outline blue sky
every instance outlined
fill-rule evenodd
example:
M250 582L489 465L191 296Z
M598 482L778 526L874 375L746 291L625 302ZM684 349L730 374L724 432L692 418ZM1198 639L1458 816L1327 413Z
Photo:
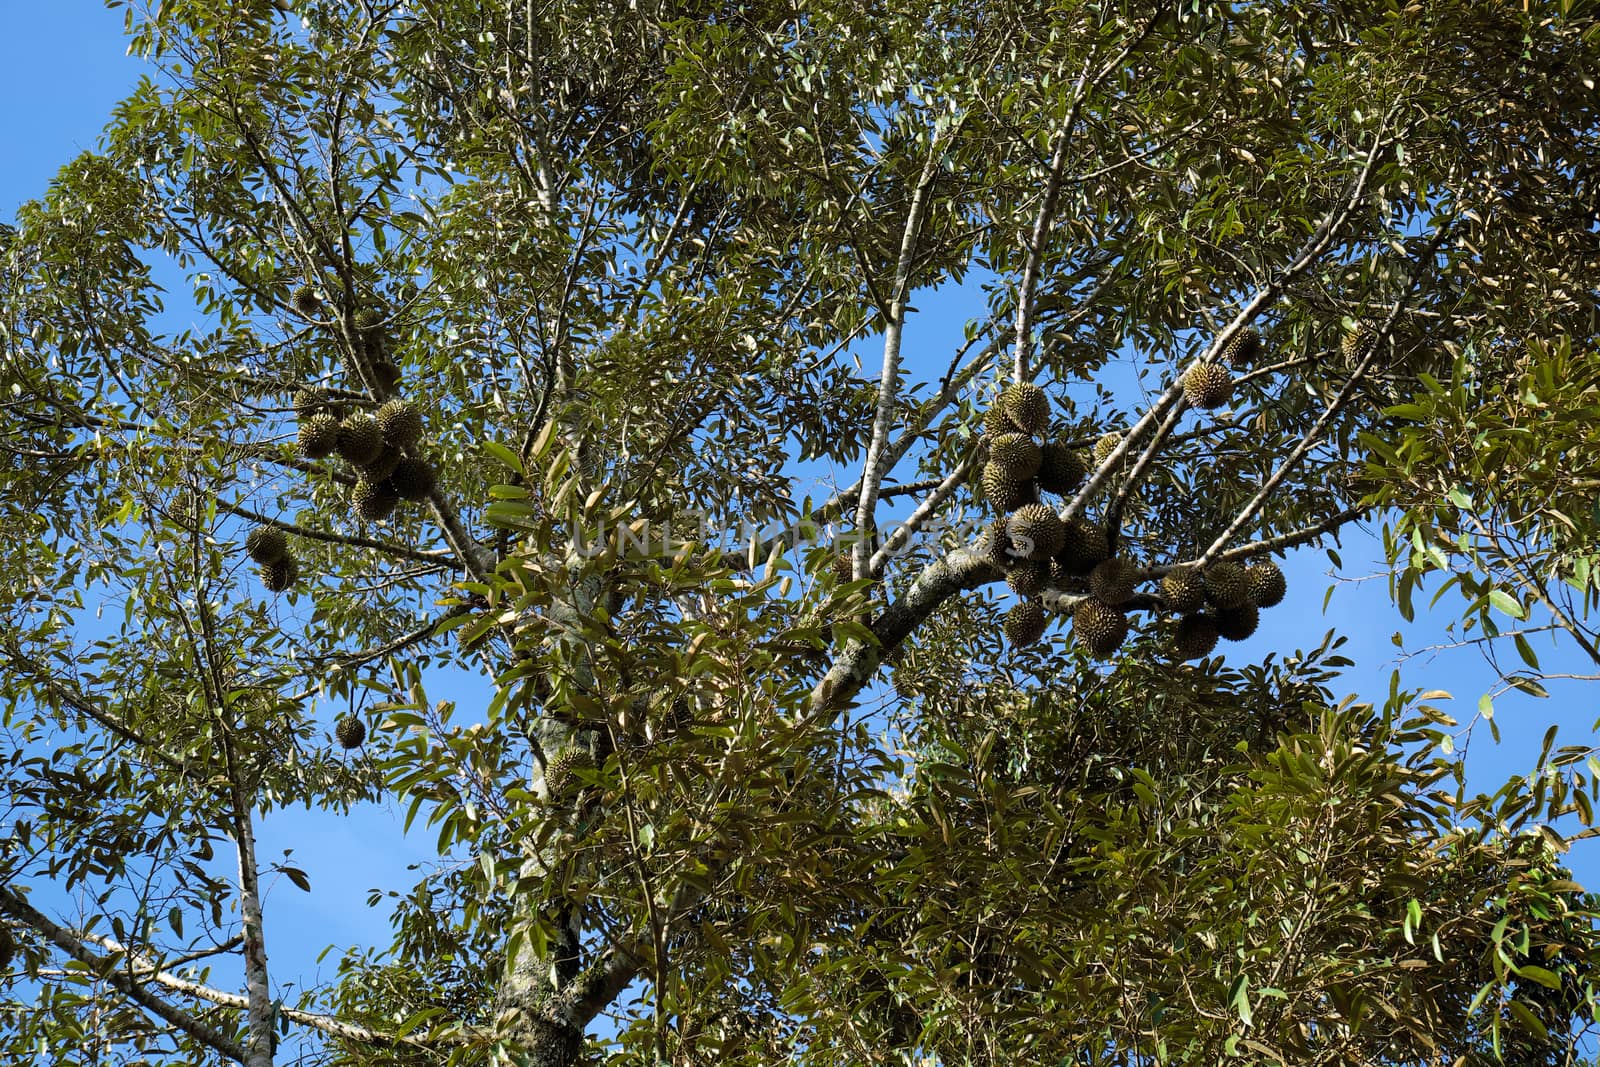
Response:
M45 4L6 4L7 32L0 39L0 142L8 149L0 177L0 218L10 218L19 202L41 194L57 167L93 145L113 105L133 87L141 66L125 55L121 14L94 0L57 0ZM404 842L396 812L372 808L345 820L323 814L284 813L267 820L262 833L263 861L292 846L295 864L310 872L314 892L303 894L281 879L270 888L269 947L280 979L298 975L308 983L331 976L336 952L320 966L316 959L331 941L338 946L387 942L386 908L368 909L364 900L370 887L404 890L415 880L406 864L431 855L431 835L426 829ZM1358 663L1346 678L1349 690L1381 703L1398 650L1392 638L1398 632L1407 648L1424 648L1440 641L1456 599L1452 593L1435 613L1419 607L1416 623L1404 625L1391 606L1383 580L1340 583L1324 612L1328 562L1322 550L1302 550L1289 559L1290 597L1265 615L1259 636L1228 651L1240 661L1317 645L1332 627L1351 638L1346 652ZM1481 729L1470 746L1470 779L1487 791L1531 767L1548 723L1561 724L1561 744L1592 743L1596 716L1592 686L1555 681L1548 701L1512 694L1495 704L1505 741L1495 746ZM1409 660L1402 680L1408 687L1449 689L1457 700L1443 705L1465 723L1495 678L1474 652L1457 651ZM906 351L947 353L964 317L978 306L957 296L909 324ZM1381 549L1372 536L1349 530L1342 551L1347 576L1376 572ZM1585 666L1545 641L1534 642L1549 671L1585 673ZM1581 846L1571 860L1581 880L1600 884L1600 856L1592 846ZM877 375L877 352L864 347L864 374Z

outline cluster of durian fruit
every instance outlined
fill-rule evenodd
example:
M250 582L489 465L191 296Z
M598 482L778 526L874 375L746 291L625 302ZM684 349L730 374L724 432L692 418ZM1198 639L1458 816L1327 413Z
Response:
M356 478L351 495L352 510L362 521L375 522L387 518L401 502L428 499L436 485L436 472L420 450L424 427L421 413L409 401L392 395L400 384L399 368L385 353L381 313L366 308L355 317L362 355L370 367L380 396L388 398L372 413L359 409L358 394L334 394L316 385L298 389L292 402L298 419L297 450L304 459L318 460L337 455L353 468ZM251 532L246 543L247 553L260 565L263 584L274 593L284 592L296 582L300 570L289 550L283 530L262 525ZM319 311L323 304L311 286L300 286L290 298L292 308L309 319Z
M999 514L983 536L982 551L1004 574L1020 601L1005 615L1004 632L1013 647L1035 643L1044 635L1049 622L1040 598L1047 589L1082 594L1071 609L1073 639L1098 658L1110 657L1125 641L1129 632L1127 609L1140 583L1150 577L1131 559L1113 555L1106 530L1085 515L1062 521L1055 509L1041 502L1040 493L1071 494L1088 475L1091 461L1063 442L1042 440L1049 423L1049 400L1038 386L1023 382L1004 389L985 414L983 437L988 456L980 478L983 494ZM1219 638L1242 640L1256 631L1259 609L1280 603L1287 589L1282 571L1269 561L1243 566L1225 560L1203 569L1181 565L1167 570L1150 605L1177 615L1167 648L1176 659L1195 659L1211 653ZM1211 408L1226 402L1233 386L1228 366L1242 367L1259 358L1261 335L1245 329L1226 347L1219 363L1195 363L1181 379L1187 401L1196 407ZM1103 464L1122 438L1111 432L1095 443L1093 464Z
M418 449L423 433L423 419L414 405L401 398L387 400L372 415L362 410L348 413L322 389L310 387L298 391L294 406L299 417L298 449L306 459L321 459L336 454L353 468L357 477L350 499L356 516L369 523L386 519L402 501L421 501L433 492L436 478L434 470Z

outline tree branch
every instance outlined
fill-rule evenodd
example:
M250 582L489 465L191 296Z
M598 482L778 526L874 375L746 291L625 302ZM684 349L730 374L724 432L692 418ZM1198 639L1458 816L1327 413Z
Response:
M872 433L864 463L855 521L856 530L863 534L871 528L880 486L887 473L886 453L899 389L900 351L912 272L927 206L927 200L942 157L941 137L935 134L921 175L912 197L903 234L885 333L884 356ZM868 540L863 536L857 538L853 554L853 574L858 581L870 573L870 548Z
M25 898L7 885L0 885L0 911L32 927L69 956L88 967L126 997L158 1018L224 1056L241 1064L247 1063L246 1049L219 1032L196 1019L188 1013L158 998L117 968L113 959L96 954L69 932L32 907Z
M423 551L358 535L350 535L310 529L285 520L274 519L239 504L232 504L218 501L218 509L261 525L270 526L309 540L370 549L388 555L437 566L448 566L456 559L453 553Z

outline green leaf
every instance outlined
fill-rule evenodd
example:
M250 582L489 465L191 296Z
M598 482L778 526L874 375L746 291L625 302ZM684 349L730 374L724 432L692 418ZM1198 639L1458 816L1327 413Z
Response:
M1526 612L1522 605L1511 595L1503 590L1494 589L1489 592L1490 602L1503 613L1520 620L1526 618Z

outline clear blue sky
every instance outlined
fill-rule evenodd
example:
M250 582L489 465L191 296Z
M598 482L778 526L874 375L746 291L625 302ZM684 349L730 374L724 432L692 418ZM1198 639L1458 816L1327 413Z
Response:
M6 31L0 43L0 141L7 149L0 173L0 217L10 218L21 201L39 195L58 166L93 145L110 110L137 80L141 67L125 55L120 14L93 0L53 0L41 4L6 3ZM326 815L281 814L268 821L263 833L263 860L293 846L295 863L310 872L314 892L305 895L282 880L270 890L268 944L280 981L299 974L307 983L318 980L317 956L329 945L387 942L386 908L367 909L364 896L370 887L405 890L414 881L405 864L431 853L427 831L407 845L392 811L372 810L346 820ZM1290 597L1266 614L1258 637L1230 649L1230 657L1244 659L1316 646L1330 627L1349 635L1348 653L1358 664L1347 677L1348 689L1381 703L1397 652L1391 636L1400 631L1407 648L1423 648L1440 640L1456 599L1448 596L1437 613L1423 610L1409 627L1399 622L1382 581L1340 585L1324 613L1327 561L1321 550L1301 551L1289 561ZM1531 767L1547 724L1561 723L1560 743L1594 743L1596 687L1581 683L1551 682L1549 701L1513 695L1496 702L1505 741L1494 746L1485 729L1474 738L1470 753L1470 780L1487 791ZM1494 678L1475 653L1456 651L1407 663L1403 680L1407 686L1450 690L1458 699L1446 708L1466 723ZM977 303L940 299L938 311L914 320L908 331L907 352L945 353ZM1370 536L1349 531L1342 551L1348 575L1375 572L1380 547ZM1584 844L1571 859L1581 879L1600 885L1600 853ZM1549 643L1534 642L1548 670L1583 673L1585 664L1548 651ZM868 347L866 373L877 374L876 357ZM323 978L332 976L331 960L319 969Z

